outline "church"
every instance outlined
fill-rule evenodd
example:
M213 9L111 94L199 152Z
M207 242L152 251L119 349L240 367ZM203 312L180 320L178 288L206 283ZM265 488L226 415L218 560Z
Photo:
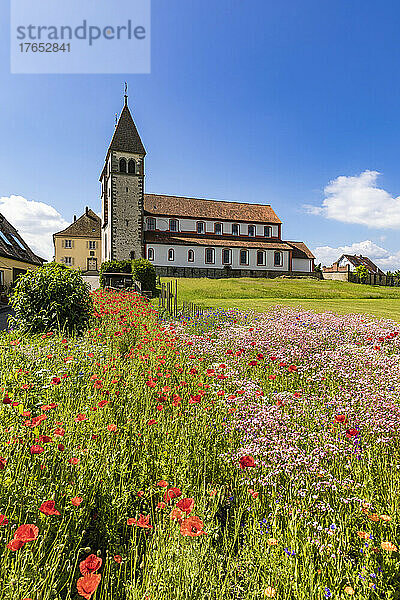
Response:
M131 259L143 257L154 263L158 275L178 277L210 277L215 278L231 276L270 277L281 275L306 275L314 272L314 256L303 242L282 240L282 223L270 205L239 202L233 202L145 193L145 160L146 152L128 106L128 98L125 93L125 102L108 149L103 170L100 177L102 208L102 261Z

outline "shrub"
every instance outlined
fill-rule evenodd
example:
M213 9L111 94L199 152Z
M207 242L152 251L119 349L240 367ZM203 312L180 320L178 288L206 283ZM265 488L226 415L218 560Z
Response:
M132 264L132 271L134 275L134 279L142 284L142 289L146 291L150 291L155 292L156 288L156 273L154 265L148 260L141 258L140 259L134 260Z
M133 269L132 268L132 261L130 260L119 261L115 260L106 261L101 264L100 271L99 279L100 287L104 287L105 280L104 277L104 273L132 273Z
M11 304L15 311L15 324L22 330L33 333L58 329L81 332L85 329L92 314L92 299L89 293L89 287L83 280L80 272L58 263L49 263L33 271L29 271L25 274L20 276L14 288L11 298Z
M370 274L368 269L364 265L360 265L356 267L355 272L360 282L362 283L366 282Z

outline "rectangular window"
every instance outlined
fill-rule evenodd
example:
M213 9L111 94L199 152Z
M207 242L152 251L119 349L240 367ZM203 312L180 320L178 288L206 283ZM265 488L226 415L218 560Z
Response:
M230 249L223 249L222 254L222 263L225 264L230 264L231 262L231 253Z
M271 237L272 235L272 228L269 226L265 226L264 229L264 237Z
M72 248L72 240L65 240L65 248Z
M240 233L240 228L239 224L234 224L236 223L232 224L232 235L239 235Z
M150 218L147 218L147 230L150 231L154 231L156 228L156 219L152 217L148 217Z
M64 257L64 261L65 265L70 266L72 266L72 257Z
M171 232L178 232L179 228L178 220L172 219L169 222L169 228Z
M205 232L205 226L204 222L197 222L197 224L196 229L198 234L204 234Z
M221 235L223 232L223 224L221 223L215 223L215 234Z
M248 228L248 233L249 237L255 237L256 233L256 227L253 225L249 225Z
M215 253L214 248L206 248L205 253L205 263L208 264L214 264L215 260L214 259Z
M89 249L91 250L95 250L96 248L96 241L89 241Z
M247 265L248 263L248 251L246 250L241 250L240 253L240 264L243 265Z

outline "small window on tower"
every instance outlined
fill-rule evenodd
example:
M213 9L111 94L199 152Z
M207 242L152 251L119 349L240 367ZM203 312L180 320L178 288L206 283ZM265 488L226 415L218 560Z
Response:
M123 173L126 173L127 171L127 163L125 158L121 158L119 161L119 171Z
M148 260L153 261L154 259L154 249L152 248L148 248Z
M194 251L190 249L189 251L188 249L188 262L194 262Z
M130 159L128 163L128 172L131 174L136 174L136 164L135 160L131 159Z
M170 261L174 261L174 249L169 249L168 252L168 260Z

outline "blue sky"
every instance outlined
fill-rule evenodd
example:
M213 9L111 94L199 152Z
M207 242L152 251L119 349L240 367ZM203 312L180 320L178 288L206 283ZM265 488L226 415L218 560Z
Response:
M278 2L267 0L190 0L152 0L152 72L148 75L11 75L9 67L9 12L1 11L0 68L0 210L13 221L29 242L44 254L50 242L49 231L83 212L85 205L100 210L98 178L114 125L115 113L122 109L124 79L128 81L130 107L148 153L146 167L146 191L151 192L271 204L283 222L283 238L305 241L325 264L344 246L378 259L384 268L400 267L400 176L398 152L400 133L399 5L396 1L310 0Z

